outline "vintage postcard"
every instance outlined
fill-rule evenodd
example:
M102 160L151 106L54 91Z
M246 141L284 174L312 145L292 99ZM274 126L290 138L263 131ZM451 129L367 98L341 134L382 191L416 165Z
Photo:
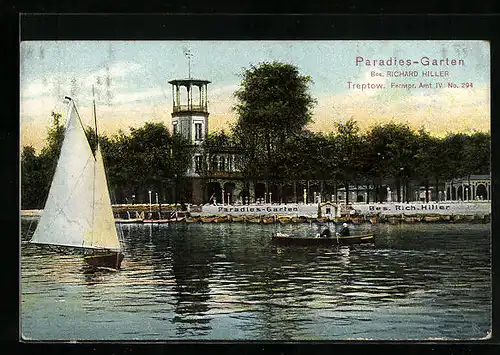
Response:
M20 180L21 214L20 320L22 340L160 340L452 340L489 339L492 330L490 130L490 43L477 40L172 41L25 41L20 43Z

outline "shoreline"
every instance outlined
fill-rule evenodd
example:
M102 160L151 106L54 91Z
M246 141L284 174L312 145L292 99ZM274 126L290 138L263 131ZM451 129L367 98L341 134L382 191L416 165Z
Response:
M146 214L130 214L130 216L115 216L115 220L116 224L151 223L155 224L164 223L241 223L266 224L298 224L302 223L317 224L332 223L339 224L343 223L360 224L382 224L386 223L391 224L437 223L490 223L491 219L491 214L456 214L452 215L434 214L430 213L426 214L411 214L389 215L374 214L372 215L358 215L335 217L324 217L302 216L280 215L276 214L270 215L245 215L235 216L222 214L205 216L192 214L188 212L178 212L173 215L161 215L154 213L150 216ZM39 219L41 214L42 210L23 210L20 214L20 218L25 219Z

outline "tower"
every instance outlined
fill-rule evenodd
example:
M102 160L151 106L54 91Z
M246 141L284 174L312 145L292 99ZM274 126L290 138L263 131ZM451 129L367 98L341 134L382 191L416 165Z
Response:
M196 147L193 164L188 172L188 176L197 177L201 171L202 155L199 147L208 134L208 117L209 115L207 101L207 85L211 82L206 80L190 79L177 79L168 82L172 85L173 108L172 113L173 132L182 134L190 143Z
M203 198L202 186L200 176L202 172L203 164L203 154L201 144L208 134L208 113L207 86L211 81L188 78L169 81L172 86L172 95L173 99L172 112L172 116L173 132L182 134L190 143L195 149L192 163L187 172L187 176L191 178L190 191L188 199L195 203L201 203Z

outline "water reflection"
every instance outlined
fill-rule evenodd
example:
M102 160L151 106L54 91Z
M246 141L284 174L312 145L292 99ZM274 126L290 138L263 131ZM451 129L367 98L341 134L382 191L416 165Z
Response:
M309 234L314 227L306 224L275 226L243 224L178 224L122 225L125 259L119 272L104 271L90 272L79 255L61 255L56 251L29 244L22 244L21 265L23 304L23 321L36 334L39 321L54 322L50 302L40 317L40 302L45 299L57 299L68 303L66 308L57 308L57 314L62 314L76 322L90 322L92 330L103 326L104 338L175 339L344 339L355 335L388 338L439 336L469 336L482 332L489 327L491 304L489 230L487 226L415 225L410 227L383 225L357 225L354 233L376 233L376 245L359 245L336 247L288 247L271 245L269 235L277 229L286 233ZM45 330L59 339L58 328ZM82 330L90 338L102 335ZM111 321L115 332L106 333ZM466 315L468 327L460 326ZM394 324L406 324L402 329ZM29 237L23 233L22 241Z
M172 273L175 280L174 292L175 304L175 315L172 320L174 323L178 323L177 334L181 335L187 332L193 335L204 335L210 328L209 324L211 319L205 314L209 309L210 290L208 279L211 273L211 267L210 263L212 256L210 252L210 241L202 241L196 233L192 233L186 225L185 228L180 228L170 235L173 241L172 250ZM202 243L205 245L200 247Z

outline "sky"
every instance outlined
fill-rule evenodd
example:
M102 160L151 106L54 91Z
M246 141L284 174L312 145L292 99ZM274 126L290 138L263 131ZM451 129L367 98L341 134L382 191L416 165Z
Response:
M233 94L239 87L243 70L263 62L278 61L295 65L301 74L311 76L310 93L317 102L313 111L313 121L307 128L317 132L334 131L334 123L355 119L364 131L375 124L391 122L406 123L416 129L423 127L438 136L456 132L490 131L490 49L487 41L299 41L36 41L22 42L20 49L20 130L21 146L31 145L39 151L43 146L51 120L50 112L55 111L66 115L67 107L63 100L64 96L71 96L75 102L85 125L92 125L92 86L94 86L99 131L109 136L121 129L127 131L129 127L140 127L146 122L164 122L171 130L172 94L170 80L187 78L189 74L186 50L191 52L191 78L210 80L208 88L209 131L228 130L237 117L231 108L236 104ZM421 58L442 60L448 58L448 63L424 66ZM441 77L422 77L423 71L431 71ZM452 64L452 59L463 60L463 65ZM399 73L417 76L393 77ZM361 88L362 83L376 88Z

